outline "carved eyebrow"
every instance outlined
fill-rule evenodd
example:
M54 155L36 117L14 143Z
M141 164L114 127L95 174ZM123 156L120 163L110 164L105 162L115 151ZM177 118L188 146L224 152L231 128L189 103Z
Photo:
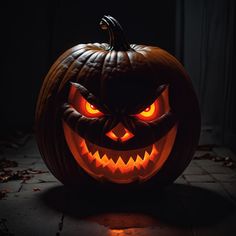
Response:
M166 88L168 88L168 85L166 84L159 86L157 89L155 94L156 96L155 100L159 97Z
M149 102L142 104L134 114L136 114L143 111L143 110L149 106L157 99L158 99L159 96L167 89L169 85L167 84L162 84L164 85L160 85L156 90L153 97Z
M70 82L71 85L75 87L86 100L90 103L95 106L100 110L102 111L106 111L107 113L107 109L106 106L99 105L101 104L98 98L90 92L89 92L87 88L86 88L82 85L78 83L72 82Z
M77 89L78 89L82 96L86 98L88 101L89 96L90 97L93 99L96 97L85 88L85 87L78 83L72 82L69 83L73 86Z

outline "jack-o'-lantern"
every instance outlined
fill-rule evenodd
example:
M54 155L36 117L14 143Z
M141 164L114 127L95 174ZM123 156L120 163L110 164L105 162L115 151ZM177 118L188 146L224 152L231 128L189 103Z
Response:
M124 185L141 184L152 182L163 184L171 182L183 171L190 161L198 141L200 126L200 116L198 104L191 82L183 67L175 58L165 51L157 47L131 44L127 43L122 29L119 23L111 16L104 16L100 24L102 29L109 31L110 43L96 43L80 44L68 50L53 65L44 81L38 100L36 115L37 141L42 156L51 172L62 182L66 184L79 184L101 182Z

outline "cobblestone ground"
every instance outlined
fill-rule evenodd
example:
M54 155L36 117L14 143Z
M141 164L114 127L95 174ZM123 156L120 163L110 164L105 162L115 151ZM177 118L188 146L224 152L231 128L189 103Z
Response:
M151 197L148 193L143 197L137 197L133 202L133 207L129 207L127 212L125 202L114 202L103 199L97 200L95 196L85 198L66 192L64 188L50 173L40 157L34 138L30 137L26 144L19 148L13 147L3 149L0 158L6 162L4 168L0 169L1 178L0 189L0 235L35 235L46 235L106 236L124 236L128 235L143 236L179 236L198 236L202 235L211 236L236 236L236 180L235 157L228 149L219 147L203 151L197 151L191 163L182 175L158 197ZM19 163L14 168L15 162ZM12 175L13 171L17 174Z

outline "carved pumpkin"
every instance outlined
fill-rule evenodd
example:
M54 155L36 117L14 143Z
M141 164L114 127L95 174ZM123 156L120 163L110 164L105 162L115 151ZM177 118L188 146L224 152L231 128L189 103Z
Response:
M110 44L96 43L80 44L68 50L54 63L45 79L39 95L36 112L36 122L38 146L43 158L51 172L62 182L66 184L110 183L117 184L125 184L148 183L165 184L172 181L181 174L190 161L198 142L200 126L200 116L198 104L191 82L182 65L172 56L161 48L142 45L128 44L125 38L120 24L111 16L104 16L100 24L102 29L109 31Z

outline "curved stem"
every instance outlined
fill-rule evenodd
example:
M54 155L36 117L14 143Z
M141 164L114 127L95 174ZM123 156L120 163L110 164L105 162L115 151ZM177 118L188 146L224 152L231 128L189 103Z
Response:
M132 50L129 43L126 40L123 30L121 26L117 20L111 16L103 16L103 17L100 23L100 27L104 30L108 30L109 32L109 38L110 40L109 45L110 43L108 50L125 51Z

